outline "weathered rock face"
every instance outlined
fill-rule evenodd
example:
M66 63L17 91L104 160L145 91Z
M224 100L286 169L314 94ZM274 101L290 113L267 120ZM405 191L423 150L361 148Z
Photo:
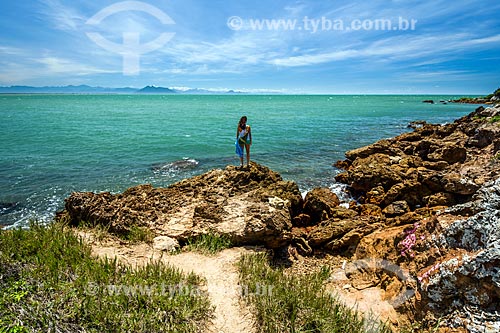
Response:
M468 211L474 213L472 217L459 219L447 227L439 238L438 243L442 253L454 254L440 257L433 266L425 268L420 276L425 304L433 311L440 313L453 314L460 320L455 324L468 326L470 332L484 332L486 328L493 332L500 332L500 315L499 311L500 297L500 178L482 187L474 197L474 201L451 208L447 213Z
M401 206L405 201L410 211L420 207L445 206L468 201L486 181L491 180L498 172L498 168L494 162L495 156L500 147L500 127L493 117L500 111L500 107L485 109L480 107L473 113L447 125L437 125L425 124L414 131L388 140L382 140L372 145L347 152L345 161L335 164L347 170L336 177L337 181L348 184L360 203L368 203L380 205L382 209L391 206L385 211L390 215L398 215L393 203L397 202L398 210L402 212L408 209Z
M311 224L316 224L322 220L327 219L333 215L333 211L340 203L340 201L336 194L333 193L330 189L326 188L315 188L306 194L303 211L306 214L310 215Z
M354 262L366 260L380 260L389 264L386 268L377 266L374 270L355 269L351 280L353 286L359 274L382 290L389 299L405 290L416 296L409 300L414 310L407 313L402 306L397 309L411 321L426 322L429 326L435 326L439 317L443 326L457 328L451 332L500 332L500 193L500 123L493 117L500 114L500 108L481 108L449 125L433 125L424 123L413 132L347 152L346 160L337 162L336 166L347 170L336 177L337 181L347 184L358 201L349 205L325 204L332 195L323 189L310 194L310 204L306 204L303 215L310 216L307 226L296 224L293 234L300 236L302 248L327 250ZM411 278L402 279L395 273L396 269L408 272Z
M302 208L302 198L296 183L283 181L280 175L261 165L252 162L250 170L240 170L230 165L223 170L214 170L172 185L166 188L154 188L149 185L142 185L130 188L121 194L78 192L66 199L65 212L74 225L84 222L109 226L112 232L127 233L131 226L141 226L150 228L157 236L168 236L181 241L206 233L214 233L228 236L236 244L264 244L270 247L282 246L290 241L291 222L294 214Z

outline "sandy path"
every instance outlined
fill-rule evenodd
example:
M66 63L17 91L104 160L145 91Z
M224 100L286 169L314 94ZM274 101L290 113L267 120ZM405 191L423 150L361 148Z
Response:
M206 332L211 333L235 333L246 332L251 333L255 332L253 316L247 308L242 304L238 282L238 272L235 264L242 254L254 251L243 248L232 248L224 250L213 256L209 256L193 252L187 252L174 255L165 254L145 244L129 245L124 245L112 240L100 242L95 241L90 233L79 233L82 237L92 245L92 250L95 255L111 258L115 257L120 261L133 266L141 266L152 260L160 260L173 266L187 273L192 272L206 279L206 287L211 303L215 308L214 317Z

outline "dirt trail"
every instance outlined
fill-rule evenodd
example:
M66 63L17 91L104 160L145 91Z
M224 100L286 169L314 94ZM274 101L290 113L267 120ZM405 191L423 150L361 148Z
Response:
M92 245L93 254L103 257L114 258L132 266L141 266L151 261L160 260L173 266L187 273L192 272L206 279L206 287L211 303L215 308L214 317L206 332L211 333L233 333L246 332L251 333L255 332L255 321L249 310L242 304L238 282L238 275L236 263L242 254L253 252L252 250L237 247L224 250L213 256L209 256L198 253L188 252L172 255L156 250L147 244L125 245L113 240L95 241L91 234L79 233L82 237Z
M184 252L179 254L171 255L155 249L151 246L144 243L138 244L124 244L117 240L109 238L103 241L96 241L91 233L78 232L91 245L93 254L103 257L114 258L133 267L144 265L152 260L160 260L182 270L186 273L192 272L206 279L206 288L211 304L215 307L214 316L205 333L237 333L244 332L255 333L255 319L240 297L241 292L236 264L242 254L255 252L259 250L236 247L224 250L216 255L205 255L194 252ZM364 313L369 322L379 319L397 324L397 314L388 301L384 299L384 294L379 288L370 288L358 291L350 286L351 281L344 275L341 262L328 262L323 260L307 259L295 260L296 274L301 274L326 264L333 268L334 272L326 288L348 307L354 308Z

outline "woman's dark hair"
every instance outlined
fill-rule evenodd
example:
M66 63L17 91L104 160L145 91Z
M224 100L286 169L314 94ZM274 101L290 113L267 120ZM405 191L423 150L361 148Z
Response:
M243 125L241 124L246 123L247 119L247 117L246 116L242 116L240 119L238 127L243 129Z

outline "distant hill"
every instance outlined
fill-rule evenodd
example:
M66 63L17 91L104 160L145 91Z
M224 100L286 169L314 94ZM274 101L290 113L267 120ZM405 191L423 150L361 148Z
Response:
M194 88L187 89L183 88L176 89L176 88L159 87L151 85L146 86L140 89L127 87L120 88L96 87L85 85L50 86L38 87L17 85L17 86L0 87L0 94L196 94L200 95L205 94L247 94L246 92L231 90L214 90ZM274 93L272 92L264 92L267 93Z
M169 88L159 87L151 86L147 86L137 91L136 92L136 93L151 94L166 94L175 93L178 92L174 90Z

